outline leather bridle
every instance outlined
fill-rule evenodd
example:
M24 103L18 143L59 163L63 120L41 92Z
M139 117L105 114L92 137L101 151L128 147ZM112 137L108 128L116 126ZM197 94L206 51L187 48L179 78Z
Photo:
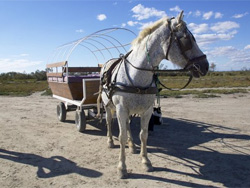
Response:
M142 94L156 94L158 91L156 87L152 87L140 88L134 86L131 80L129 80L132 86L127 86L120 84L116 83L116 79L118 71L117 72L114 80L112 84L111 81L111 73L114 67L122 62L129 64L129 65L138 70L143 71L149 71L154 73L153 79L151 85L155 80L155 83L159 84L163 87L170 90L180 90L186 88L192 80L193 77L191 73L188 81L182 88L178 89L173 89L168 87L161 83L159 79L158 78L158 74L156 73L178 72L186 72L195 71L199 72L199 74L203 75L202 71L200 70L200 66L196 62L201 60L206 59L206 55L204 54L200 56L190 59L185 52L192 49L192 42L196 42L195 39L192 34L188 29L186 26L185 31L185 32L183 36L182 37L178 37L176 33L177 33L177 31L172 29L171 26L171 22L172 18L168 20L168 25L170 32L169 40L167 49L165 57L168 61L169 52L174 41L176 41L176 43L182 55L186 61L187 62L186 66L182 69L172 70L164 70L154 69L157 68L152 66L152 69L136 67L132 63L127 60L127 58L132 51L132 50L128 53L125 55L121 55L119 59L113 64L113 68L108 71L107 74L109 78L107 80L109 81L105 84L110 88L111 88L111 94L108 95L110 99L112 95L115 91L120 91L124 92ZM146 43L146 48L148 60L150 59L149 53L147 48L147 44ZM126 73L128 76L128 73L126 69Z
M192 39L195 43L196 41L194 37L187 27L184 29L186 30L183 37L178 37L176 33L177 31L172 29L171 26L171 20L174 18L172 18L168 20L168 25L170 32L169 42L165 57L166 60L169 60L168 55L169 57L169 52L172 45L173 41L176 41L176 43L182 55L186 61L187 62L186 66L182 69L181 68L182 72L185 71L189 71L193 69L193 70L198 71L202 76L203 74L201 70L200 71L200 66L197 64L195 64L196 62L201 60L206 59L206 55L204 54L200 56L191 59L186 55L186 51L192 49ZM176 70L174 71L179 71L177 70Z

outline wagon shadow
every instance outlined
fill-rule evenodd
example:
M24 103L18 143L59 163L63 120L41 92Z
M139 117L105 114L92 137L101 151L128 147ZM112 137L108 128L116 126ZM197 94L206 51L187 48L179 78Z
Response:
M99 136L106 136L107 128L105 124L105 120L104 120L100 123L98 119L90 119L92 120L87 120L86 123L86 128L84 132L81 134L87 134ZM75 120L65 120L65 123L69 124L75 127Z
M49 158L46 158L35 154L18 152L5 150L4 149L0 149L0 159L2 159L9 160L14 162L19 163L30 165L36 167L38 167L37 173L37 177L42 178L50 178L69 174L74 173L91 178L97 178L101 176L103 174L95 170L90 169L77 166L77 164L76 163L61 156L53 156Z
M231 139L235 142L250 141L250 135L244 134L239 134L239 130L233 129L218 125L214 125L201 122L186 120L188 119L176 119L164 118L164 125L155 126L154 134L148 138L149 153L170 162L175 162L184 167L185 168L189 168L193 173L185 172L166 168L154 167L154 171L159 172L173 173L177 175L183 175L198 179L211 181L222 184L227 187L250 187L249 178L250 180L250 150L249 146L237 146L231 142L227 144L226 139ZM130 178L135 179L151 179L175 184L185 186L200 187L204 187L203 185L176 180L163 178L144 174L134 174L130 174ZM136 144L140 144L140 141L138 137L139 131L139 126L131 126L132 131ZM203 146L207 143L211 142L216 143L215 147L208 144L210 146ZM222 151L234 151L229 153L225 152L217 151L216 147L219 149L225 149ZM133 124L139 124L138 118ZM177 158L176 161L172 161L173 157ZM159 153L163 154L165 155L159 155Z

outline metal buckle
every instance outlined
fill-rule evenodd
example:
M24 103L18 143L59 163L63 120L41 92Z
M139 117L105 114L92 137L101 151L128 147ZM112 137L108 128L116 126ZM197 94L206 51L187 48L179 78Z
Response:
M198 72L202 75L203 75L203 74L200 69L200 65L196 64L193 64L193 66L194 70Z
M141 93L141 89L137 88L136 87L137 92L136 90L136 94L140 94Z

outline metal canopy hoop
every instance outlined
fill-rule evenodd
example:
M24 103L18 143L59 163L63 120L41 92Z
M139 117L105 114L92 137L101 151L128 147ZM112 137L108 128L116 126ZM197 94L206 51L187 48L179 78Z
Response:
M52 52L47 61L47 64L54 62L68 61L72 54L76 49L77 47L81 47L83 49L87 52L93 55L95 60L98 62L94 64L103 63L110 59L118 57L122 53L127 53L129 49L130 43L131 41L128 42L128 36L131 40L137 36L133 31L125 28L106 28L108 29L103 29L86 36L77 40L62 45L58 47ZM120 40L117 39L119 36Z

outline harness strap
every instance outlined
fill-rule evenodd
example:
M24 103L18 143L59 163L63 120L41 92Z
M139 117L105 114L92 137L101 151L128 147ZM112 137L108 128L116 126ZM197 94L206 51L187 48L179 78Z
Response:
M120 63L123 58L127 58L132 51L131 49L131 51L126 54L126 55L121 57L114 62L111 66L104 74L106 74L106 80L101 81L103 82L104 85L104 83L108 86L110 85L111 81L112 73L115 67ZM105 76L102 77L105 78Z
M190 83L192 81L193 77L191 74L188 81L182 88L177 89L173 89L166 86L161 82L160 81L158 78L157 76L157 81L163 88L173 91L179 91L186 88Z
M115 92L119 91L127 93L142 94L157 94L158 92L158 91L157 87L150 87L144 88L132 86L119 85L117 84L113 86L113 91Z
M170 60L168 58L168 56L172 42L173 40L172 41L173 37L173 33L174 34L171 28L171 21L173 18L169 19L168 20L168 25L170 33L170 36L168 40L169 40L169 43L165 57L166 60Z

